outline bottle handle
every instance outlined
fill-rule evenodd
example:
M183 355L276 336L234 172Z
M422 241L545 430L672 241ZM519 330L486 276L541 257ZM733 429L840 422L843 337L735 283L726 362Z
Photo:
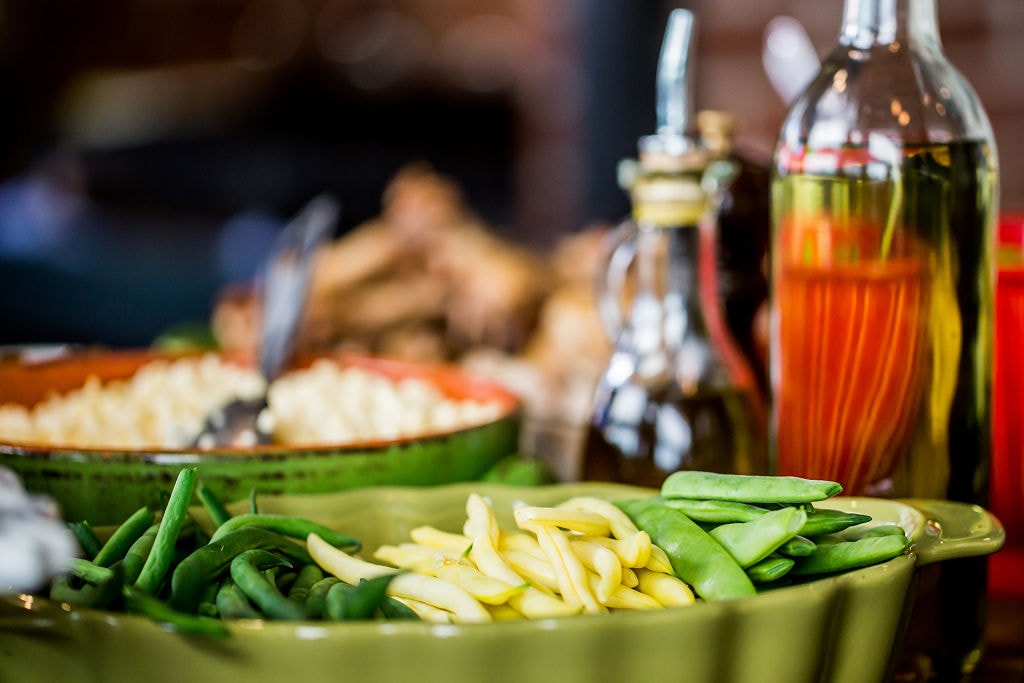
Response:
M624 318L621 303L628 271L635 257L636 251L635 239L638 232L637 226L632 220L626 219L608 233L604 238L602 246L602 262L605 266L597 270L594 284L596 301L600 320L606 335L614 343L622 331Z

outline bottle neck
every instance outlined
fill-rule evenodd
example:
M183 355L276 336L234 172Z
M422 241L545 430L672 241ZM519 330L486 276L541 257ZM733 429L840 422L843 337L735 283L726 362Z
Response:
M935 49L941 49L935 0L845 0L842 28L839 43L857 48L866 49L878 45L904 44L913 49L925 46Z

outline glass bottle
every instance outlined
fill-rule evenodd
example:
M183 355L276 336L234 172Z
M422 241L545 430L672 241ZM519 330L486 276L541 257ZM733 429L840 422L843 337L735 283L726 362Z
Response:
M820 71L787 113L775 151L772 184L772 457L777 473L840 480L846 493L940 498L984 504L987 496L990 441L994 224L998 205L998 160L990 124L975 92L942 52L934 0L846 0L838 43L824 61ZM984 561L943 562L929 598L917 600L916 626L930 631L919 639L912 623L908 648L921 648L914 658L946 681L971 669L978 656L983 624Z
M719 110L702 110L696 115L700 139L713 159L729 160L737 166L735 178L723 192L718 218L718 239L716 244L718 267L718 287L724 318L732 337L745 356L758 381L759 390L766 396L769 390L767 370L767 340L756 330L756 320L768 300L768 258L770 238L770 181L768 164L735 148L736 117L730 112Z
M723 191L736 172L732 162L714 159L685 132L685 49L672 42L690 38L673 31L681 18L692 27L692 16L684 10L673 11L659 67L659 106L659 122L658 133L640 139L637 172L631 183L632 219L620 227L605 278L599 281L598 301L615 348L595 391L593 415L583 450L583 479L614 481L658 487L670 472L685 469L764 474L767 470L763 409L751 369L729 335L718 306L715 254L717 212ZM632 262L635 271L634 290L624 297L624 264ZM622 316L622 299L629 299L628 314Z

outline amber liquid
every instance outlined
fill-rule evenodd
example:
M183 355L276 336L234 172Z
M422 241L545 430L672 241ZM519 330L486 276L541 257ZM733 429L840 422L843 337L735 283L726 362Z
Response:
M675 382L656 387L643 387L631 382L611 390L599 404L586 438L583 478L588 480L613 481L657 488L671 472L687 469L750 474L766 472L764 448L745 425L752 424L753 418L747 398L739 391L708 391L687 397Z
M992 284L992 232L996 200L996 170L991 150L981 142L961 142L953 144L905 147L899 168L901 187L895 187L884 168L867 168L868 150L859 147L814 151L814 164L787 149L779 157L821 170L827 154L834 155L833 173L816 176L791 167L779 168L773 184L773 287L785 276L781 255L788 248L779 229L785 224L825 225L832 234L895 223L898 231L927 248L926 308L917 308L923 320L926 367L906 379L905 400L871 393L861 375L838 367L828 382L815 388L804 386L807 378L789 371L802 366L786 355L797 348L772 338L773 391L776 397L788 391L807 392L809 401L823 401L822 392L844 396L855 405L876 401L891 415L909 414L912 426L887 447L898 457L887 494L904 497L939 498L986 505L991 454ZM896 680L958 680L976 664L984 630L987 557L941 562L926 568L919 584L905 644L897 665ZM786 255L791 264L820 267L832 264L853 264L886 257L885 239L877 240L877 250L848 249L835 252L824 237L817 245L822 251L791 249ZM812 413L786 415L778 399L773 408L774 453L779 462L790 462L777 438L779 427L810 430L825 429L828 423L815 421ZM841 452L824 449L813 457L841 461ZM786 327L787 309L775 309L777 328ZM838 479L859 482L855 473L835 470ZM810 325L801 332L806 337L820 335L825 331ZM909 294L914 287L909 281L899 286ZM899 206L898 216L888 215L892 206Z

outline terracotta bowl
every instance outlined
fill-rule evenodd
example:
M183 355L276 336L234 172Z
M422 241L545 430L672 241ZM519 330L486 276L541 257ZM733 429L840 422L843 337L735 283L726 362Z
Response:
M407 438L331 445L299 446L278 445L198 451L187 449L146 450L40 446L13 443L0 434L0 465L14 470L29 491L50 494L59 504L67 520L87 520L94 525L118 523L144 504L159 509L182 465L197 464L203 481L217 495L227 501L247 498L253 490L263 494L321 493L374 485L429 485L478 480L500 461L518 450L522 406L515 396L498 385L470 376L455 368L339 354L330 358L344 366L356 366L394 378L419 378L431 382L450 398L495 401L501 405L500 415L491 421L467 428ZM36 361L22 357L0 360L0 404L12 402L32 406L53 392L62 393L83 385L91 375L103 381L129 377L145 363L170 356L150 351L81 351ZM297 360L296 368L308 366L315 358Z

